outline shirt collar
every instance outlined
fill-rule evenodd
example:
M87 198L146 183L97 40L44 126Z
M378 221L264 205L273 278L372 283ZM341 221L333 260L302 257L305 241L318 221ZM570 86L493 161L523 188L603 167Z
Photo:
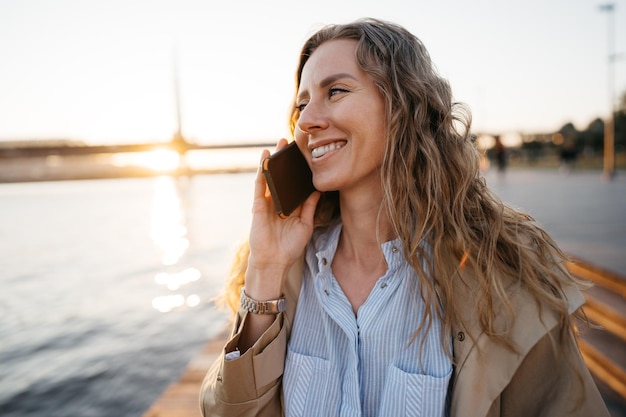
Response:
M314 250L317 258L319 270L322 271L329 270L335 255L343 224L339 221L323 229L318 229L314 235L313 240ZM401 239L398 238L382 243L381 248L388 266L389 270L395 269L405 262L402 251Z

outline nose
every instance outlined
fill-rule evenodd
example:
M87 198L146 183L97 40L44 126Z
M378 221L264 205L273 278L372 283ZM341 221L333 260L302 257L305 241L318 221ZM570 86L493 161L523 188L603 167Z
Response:
M300 111L300 114L296 124L298 129L305 134L312 134L320 130L327 129L329 122L326 114L318 103L311 101Z

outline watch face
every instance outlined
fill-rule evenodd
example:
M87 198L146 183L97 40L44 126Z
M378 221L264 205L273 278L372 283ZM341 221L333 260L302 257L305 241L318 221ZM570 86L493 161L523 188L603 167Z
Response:
M277 304L277 308L278 312L283 312L286 310L287 306L287 300L283 298L282 298L278 300Z

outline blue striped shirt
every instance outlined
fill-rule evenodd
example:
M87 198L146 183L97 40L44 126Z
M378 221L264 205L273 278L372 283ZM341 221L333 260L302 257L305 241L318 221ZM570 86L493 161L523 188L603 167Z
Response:
M382 248L388 267L387 272L380 278L356 316L349 302L332 273L331 266L341 230L341 223L315 233L307 249L302 288L287 353L283 383L286 416L360 416L422 416L429 417L444 416L448 385L452 372L452 364L441 345L441 323L435 317L429 332L418 335L415 341L411 342L424 314L425 306L419 294L419 283L416 272L408 265L403 256L399 240L383 243Z

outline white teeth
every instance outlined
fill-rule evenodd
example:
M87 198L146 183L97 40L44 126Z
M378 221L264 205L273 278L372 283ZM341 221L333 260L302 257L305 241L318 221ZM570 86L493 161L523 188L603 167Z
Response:
M317 158L318 158L333 150L338 149L344 146L346 144L342 142L335 142L337 143L333 143L313 149L312 152L312 157Z

